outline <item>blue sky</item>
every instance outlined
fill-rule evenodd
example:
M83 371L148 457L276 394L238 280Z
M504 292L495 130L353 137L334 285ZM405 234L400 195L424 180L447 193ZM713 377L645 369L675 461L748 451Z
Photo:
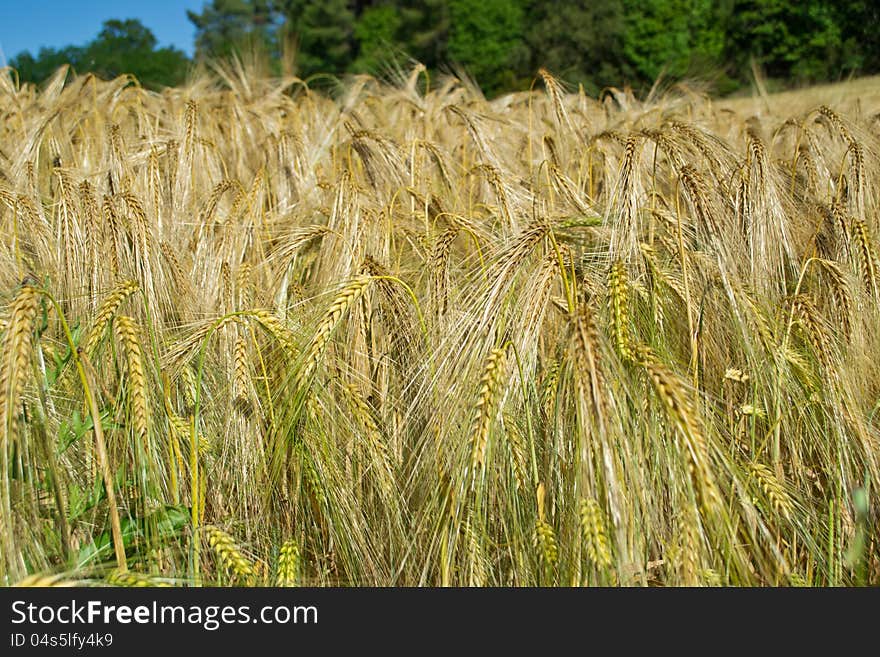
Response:
M161 46L173 45L191 55L194 35L193 27L186 16L186 9L200 10L208 0L0 0L0 47L7 60L24 50L30 50L35 56L41 47L56 47L84 44L96 36L105 20L113 18L137 18L154 33Z

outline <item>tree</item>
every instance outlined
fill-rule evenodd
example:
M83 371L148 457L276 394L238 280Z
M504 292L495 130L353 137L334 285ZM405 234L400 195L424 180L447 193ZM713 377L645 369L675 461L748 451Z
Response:
M391 1L364 8L354 27L354 37L358 47L358 54L351 67L357 72L366 72L373 73L378 72L388 55L389 51L398 45L402 39L400 32L403 25L403 19L397 7Z
M137 20L106 20L101 31L95 39L83 46L69 46L59 50L43 48L35 59L29 52L21 53L10 62L16 68L22 81L42 82L63 64L70 64L77 73L93 72L108 79L123 74L132 74L146 87L155 88L180 84L184 79L189 62L184 52L171 47L157 48L157 40L150 30Z
M106 21L98 37L87 45L82 51L79 63L79 69L92 71L104 77L110 78L127 73L135 76L143 84L149 86L174 86L183 81L188 63L186 56L183 52L173 48L156 48L157 40L150 30L134 19Z
M522 70L523 63L528 61L528 51L523 39L525 30L523 5L515 0L449 0L450 30L448 45L448 55L455 62L462 65L488 93L493 93L511 87L516 80L516 71Z
M721 65L725 42L724 36L724 3L717 3L712 0L624 0L625 24L622 54L640 80L652 84L662 73L676 79L689 75L703 75Z
M628 83L644 89L662 74L673 80L690 76L714 78L720 89L729 91L737 83L727 78L728 72L742 82L748 78L753 57L773 77L796 81L825 79L850 71L870 72L880 70L880 5L874 0L854 0L844 3L830 0L504 0L210 0L202 12L189 14L198 29L197 50L200 54L224 55L248 40L267 44L271 55L280 54L279 44L287 35L297 44L299 73L305 77L322 71L338 75L350 71L378 73L393 58L403 53L433 69L459 63L490 93L524 88L541 65L568 81L581 84L595 94L601 87Z
M834 3L823 0L735 0L733 12L728 27L728 54L743 73L748 71L749 60L753 58L764 70L769 77L798 81L815 81L828 78L839 70L841 49L843 40L839 24L835 20Z
M584 3L570 0L541 1L532 0L527 9L527 23L530 27L527 33L526 38L530 53L528 74L534 74L542 65L567 82L583 84L588 91L595 93L604 86L621 84L626 66L622 56L624 20L622 0L610 0Z
M401 31L403 35L401 47L415 59L433 70L448 60L448 45L450 30L450 9L448 0L422 0L418 2L398 2L399 12L403 23Z
M840 51L842 53L841 66L844 71L874 72L880 71L880 32L877 28L880 23L880 5L874 0L851 0L847 2L834 3L835 22L839 25L843 41Z
M356 53L354 38L355 14L349 2L345 0L279 0L278 9L285 20L284 30L287 35L292 36L297 45L297 66L301 77L306 77L317 73L344 74L354 61Z
M209 57L223 57L254 47L261 48L269 52L275 52L277 27L280 21L280 15L273 0L213 0L204 6L200 14L187 9L187 17L196 27L196 56L200 58Z
M10 66L18 72L19 79L23 82L41 82L49 78L57 69L66 64L76 65L80 58L82 49L73 46L69 46L61 49L41 48L35 58L29 51L23 51L10 60Z
M357 54L353 67L357 72L381 73L383 66L401 57L408 57L434 69L448 61L447 50L449 31L449 13L446 0L424 0L417 2L402 0L368 0L354 4L356 16L354 38Z

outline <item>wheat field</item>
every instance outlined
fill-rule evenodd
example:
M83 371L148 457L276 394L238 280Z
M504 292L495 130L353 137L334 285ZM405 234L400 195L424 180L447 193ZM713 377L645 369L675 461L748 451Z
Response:
M592 99L540 70L532 90L488 101L467 81L431 78L419 65L389 83L362 76L316 91L297 78L270 78L253 65L230 64L197 74L186 86L151 93L126 76L110 81L60 72L43 86L19 85L12 70L0 72L0 438L0 583L11 584L151 585L664 586L669 585L822 586L880 584L880 369L880 214L880 96L836 88L826 93L719 101L681 84L640 99L618 88Z

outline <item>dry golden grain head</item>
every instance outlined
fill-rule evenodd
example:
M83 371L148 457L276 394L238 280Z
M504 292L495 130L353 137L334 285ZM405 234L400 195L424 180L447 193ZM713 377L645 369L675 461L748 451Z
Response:
M224 260L221 264L220 271L220 277L221 281L220 290L220 296L218 300L218 307L224 312L231 309L232 297L232 287L230 266L228 261Z
M236 406L241 409L247 411L250 407L250 389L249 385L250 377L250 372L248 355L247 340L239 334L235 341L233 352L233 368L234 372L233 381L233 399Z
M563 101L563 90L559 81L545 68L541 67L538 71L538 75L543 81L548 94L550 97L559 128L566 127L571 128L571 123Z
M550 228L546 220L538 218L534 220L522 231L518 235L511 246L502 254L496 266L499 271L499 277L511 275L512 272L516 272L534 248L548 233Z
M686 456L689 462L691 472L696 481L702 504L707 511L716 512L722 508L720 495L711 466L709 450L702 423L698 416L690 393L681 379L675 374L646 346L640 346L635 349L638 361L645 371L670 420L684 440Z
M458 226L449 227L438 237L431 255L431 265L433 285L434 307L439 315L445 314L448 304L448 283L449 255L451 247L460 230Z
M249 263L244 263L239 266L236 276L236 286L238 297L238 302L237 307L243 309L251 306L253 298L253 280L252 282L253 268Z
M854 139L839 114L827 106L825 105L819 107L816 111L835 128L838 130L842 138L849 144L854 143Z
M355 385L347 384L342 386L353 415L362 426L365 439L363 446L366 450L367 462L371 464L371 474L375 476L379 487L386 498L395 495L394 464L394 458L374 416L373 410Z
M681 167L681 180L700 226L711 239L719 235L719 230L715 218L707 182L700 172L690 164Z
M172 279L176 288L176 291L181 295L188 293L191 287L180 260L171 245L165 241L160 244L160 250L162 254L169 266Z
M163 357L166 364L172 368L177 368L194 357L210 337L219 335L222 330L231 325L235 325L239 320L239 315L229 314L216 319L209 319L201 322L189 333L179 338L166 352ZM195 380L193 372L184 370L180 373L187 378L187 389L195 393Z
M749 380L749 375L745 373L741 370L736 368L727 368L724 375L724 379L727 380L740 383L747 383Z
M484 467L490 431L497 413L497 404L502 380L505 374L505 351L494 347L484 361L475 411L475 418L472 431L471 446L471 465L475 469Z
M841 332L845 341L849 340L852 333L852 314L853 302L848 281L837 263L829 260L818 258L817 261L821 266L829 279L831 295L837 308Z
M474 528L474 521L470 517L465 523L463 530L467 543L467 560L466 564L467 572L467 577L466 584L470 587L481 587L486 585L487 581L487 568L486 557L483 542L480 535Z
M701 546L702 542L700 516L696 508L688 503L680 514L678 543L683 579L686 586L696 586L700 584L701 566Z
M303 368L297 375L297 387L301 387L315 371L325 348L333 333L348 309L354 304L363 293L371 281L371 276L360 276L343 288L334 299L320 321L313 336Z
M834 358L829 336L825 326L825 322L813 301L808 295L802 294L792 299L792 310L808 342L811 346L816 357L827 373L832 374Z
M765 183L767 156L764 142L755 130L751 128L747 130L747 146L750 156L747 162L747 166L750 171L755 171L757 175L757 183L759 192L763 192L765 188Z
M556 403L558 388L560 370L561 364L559 360L555 359L550 362L543 377L541 391L541 406L546 418L550 418Z
M545 514L546 485L542 482L539 482L536 488L536 501L538 512L538 518L542 521L546 519Z
M135 323L129 316L119 315L114 320L114 326L125 355L127 378L126 383L131 411L134 434L146 447L148 438L148 418L149 408L147 398L147 382L144 370L143 354Z
M858 261L864 288L869 295L877 296L880 291L878 287L878 259L874 243L864 221L856 218L853 223L852 228L858 256Z
M412 363L417 358L416 351L421 335L414 326L410 310L410 299L396 281L393 282L391 272L368 255L364 260L362 271L372 277L373 283L379 294L379 316L388 334L396 362Z
M129 191L125 191L120 195L125 204L128 214L131 219L131 224L140 240L140 245L147 253L153 248L153 236L150 224L147 219L147 214L140 200L134 194Z
M582 302L575 313L573 319L575 360L575 365L578 385L581 392L589 401L591 411L599 423L604 423L607 402L606 398L605 381L602 365L601 351L598 337L598 333L591 310Z
M87 355L92 354L103 337L104 331L115 313L126 299L139 289L139 284L132 280L118 282L101 304L93 325L86 338L85 345L85 351Z
M284 349L290 354L295 356L297 352L297 348L295 342L295 338L291 330L283 321L273 314L264 310L249 311L246 316L251 317L271 335L279 344Z
M118 278L120 274L119 245L124 243L124 231L121 225L121 221L114 206L113 196L105 195L102 200L101 211L104 224L106 226L104 240L105 251L109 259L110 272L113 278Z
M504 421L505 435L510 451L513 473L518 491L526 490L527 485L527 480L530 476L528 465L527 445L526 440L517 426L515 420L511 419Z
M33 341L34 326L39 304L40 294L36 288L25 284L18 292L9 311L8 325L3 337L0 365L0 431L4 434L14 432L17 424L25 382L30 372L29 363Z
M193 98L187 101L184 120L185 126L185 150L191 156L195 143L198 113L198 104Z

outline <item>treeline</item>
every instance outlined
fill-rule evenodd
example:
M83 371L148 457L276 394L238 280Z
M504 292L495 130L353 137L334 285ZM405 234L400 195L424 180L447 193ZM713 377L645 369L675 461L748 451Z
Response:
M136 20L107 20L97 37L87 44L80 46L72 45L61 48L42 48L36 57L26 50L10 60L10 66L18 71L20 81L41 82L50 76L62 65L68 64L79 73L93 72L107 79L126 73L134 74L144 85L151 87L173 86L183 82L191 62L183 51L171 47L157 48L157 40L150 30Z
M433 70L450 70L471 76L489 95L527 87L539 67L545 66L556 75L593 93L604 87L626 85L644 89L661 76L673 79L692 77L711 81L717 93L730 93L749 79L753 61L771 81L787 86L880 71L880 5L874 0L839 2L832 0L519 0L213 0L204 4L201 12L186 12L196 29L195 60L223 57L235 52L260 51L277 71L291 69L303 78L323 74L369 73L380 75L413 58ZM24 80L40 81L65 61L80 72L93 71L105 75L131 72L148 86L174 85L183 79L191 62L180 50L156 47L155 37L137 21L108 21L96 39L85 46L41 50L37 57L23 52L11 62Z

